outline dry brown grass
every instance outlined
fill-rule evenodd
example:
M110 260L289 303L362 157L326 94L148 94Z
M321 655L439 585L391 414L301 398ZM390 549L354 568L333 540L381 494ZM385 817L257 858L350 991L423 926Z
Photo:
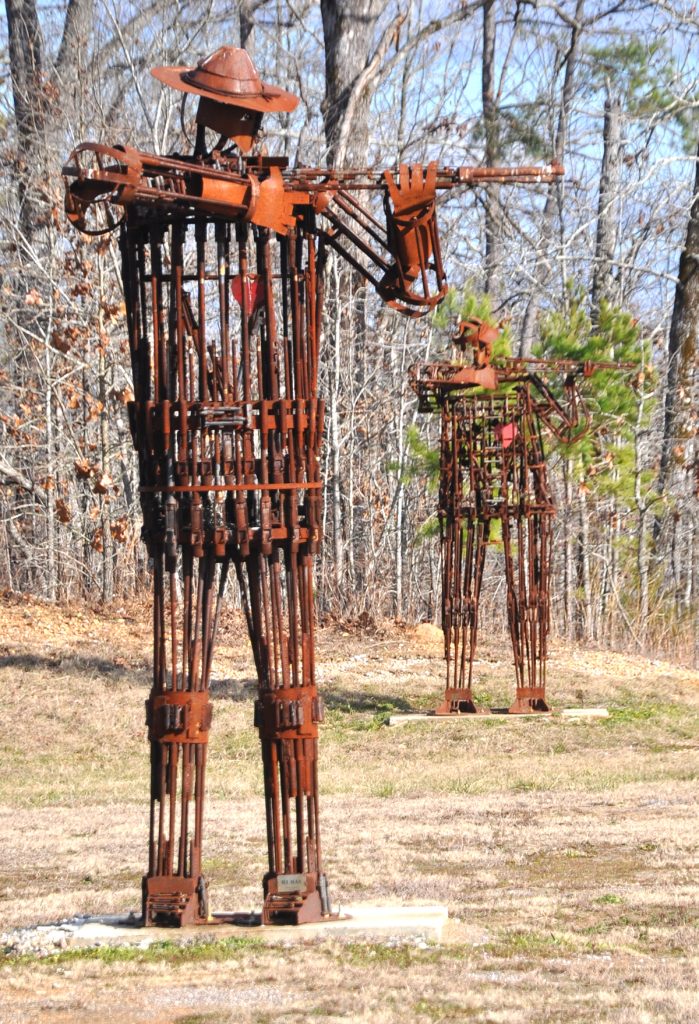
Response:
M328 710L321 743L324 844L333 897L337 902L447 903L453 922L443 944L428 949L333 942L270 950L246 943L178 959L174 953L122 962L87 958L48 963L8 962L1 968L0 1022L102 1021L193 1024L290 1022L487 1022L491 1024L696 1022L699 1017L699 831L697 827L699 676L665 663L592 651L554 649L549 672L551 694L557 706L606 704L614 712L608 721L482 719L388 729L380 725L388 711L433 705L443 682L439 648L433 639L395 628L369 637L333 630L320 631L319 675ZM148 691L149 623L143 608L101 615L9 601L2 609L6 638L0 657L4 722L0 787L0 910L3 926L24 925L73 915L136 909L146 841L146 756L143 703ZM215 668L215 710L205 853L215 909L258 908L265 853L258 742L252 728L253 670L240 622L231 616ZM494 637L484 643L478 681L484 700L502 706L512 692L506 643Z

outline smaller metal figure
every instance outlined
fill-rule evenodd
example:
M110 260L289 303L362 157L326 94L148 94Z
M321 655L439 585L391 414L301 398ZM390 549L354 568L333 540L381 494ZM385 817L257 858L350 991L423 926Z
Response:
M410 370L410 384L418 396L420 412L441 412L439 517L442 549L442 612L447 678L444 700L436 710L437 715L484 712L476 707L472 694L473 668L477 642L479 603L486 551L492 539L493 521L500 521L505 565L508 622L514 657L517 693L508 713L525 714L550 711L545 696L547 645L550 622L550 578L554 505L547 478L542 426L568 445L580 439L590 428L590 416L578 388L578 381L601 369L618 369L631 364L505 359L492 365L493 345L501 330L474 318L461 322L454 343L463 351L472 350L472 365L449 363L415 364ZM560 402L538 373L537 368L564 372L564 403Z

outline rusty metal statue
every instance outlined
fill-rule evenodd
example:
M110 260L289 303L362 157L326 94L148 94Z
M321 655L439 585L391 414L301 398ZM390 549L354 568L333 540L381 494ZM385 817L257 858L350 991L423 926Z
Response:
M386 303L409 316L422 316L444 297L446 288L435 215L435 191L485 181L547 182L563 171L559 167L498 169L400 167L399 173L287 167L285 158L265 156L258 139L263 113L294 110L299 100L288 92L262 82L245 50L223 47L194 67L157 68L152 73L168 86L199 98L196 141L192 155L161 156L85 142L74 150L65 169L67 214L77 229L94 234L119 228L135 399L130 408L131 431L139 459L144 538L154 566L154 667L147 714L151 752L151 809L148 871L143 880L144 924L197 924L209 920L207 889L201 865L207 743L211 722L209 684L224 589L231 568L237 578L258 676L255 722L262 740L269 868L264 878L263 923L303 923L332 914L322 860L318 814L317 736L322 709L314 674L313 560L321 539L321 482L319 462L324 406L317 389L324 269L329 248L339 253L374 286ZM383 223L358 199L365 193L378 193L384 204ZM207 130L221 137L208 149Z
M454 344L472 355L472 363L417 363L409 369L410 382L419 399L419 411L441 413L439 516L442 554L442 619L447 677L444 699L434 713L444 715L483 712L474 702L472 687L479 618L479 602L486 551L493 538L493 522L500 521L505 567L508 621L514 657L516 695L509 714L528 714L549 711L545 693L548 632L550 624L550 585L554 504L547 477L543 429L568 445L582 438L590 429L590 414L579 389L579 381L602 369L634 368L634 364L507 358L493 362L493 345L501 330L475 318L461 322ZM541 374L563 374L563 400L559 400Z

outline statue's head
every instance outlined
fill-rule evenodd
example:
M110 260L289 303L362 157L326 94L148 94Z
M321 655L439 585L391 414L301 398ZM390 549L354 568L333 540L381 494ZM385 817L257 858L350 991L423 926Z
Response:
M457 335L451 341L464 352L470 346L473 351L473 362L476 367L482 367L490 365L494 343L501 333L503 322L495 326L486 323L478 317L473 316L468 319L459 322Z
M193 67L157 67L150 72L159 80L171 87L200 97L196 118L198 124L211 128L235 143L242 153L248 153L259 134L263 113L279 111L291 112L298 105L298 97L278 87L262 82L250 57L244 49L223 46Z

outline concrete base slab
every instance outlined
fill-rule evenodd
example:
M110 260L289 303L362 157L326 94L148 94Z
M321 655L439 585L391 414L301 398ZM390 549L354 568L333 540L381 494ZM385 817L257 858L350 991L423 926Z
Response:
M578 719L593 718L609 718L609 712L607 708L599 707L595 708L578 708L562 709L560 713L561 717Z
M184 928L143 928L135 915L81 918L3 934L3 947L9 952L49 955L68 948L129 946L144 949L159 941L186 944L195 941L213 941L233 936L254 938L266 943L287 945L330 939L358 939L386 941L441 941L448 918L447 907L439 905L398 907L357 904L340 908L338 917L317 923L298 926L262 926L260 914L215 914L211 924Z
M496 719L511 722L536 719L550 719L556 717L575 719L609 718L609 711L605 708L570 708L542 713L540 712L529 714L508 714L506 709L491 709L491 714L471 714L437 715L432 712L419 712L399 714L390 716L388 720L388 726L400 726L417 722L437 723L470 721L483 723Z

